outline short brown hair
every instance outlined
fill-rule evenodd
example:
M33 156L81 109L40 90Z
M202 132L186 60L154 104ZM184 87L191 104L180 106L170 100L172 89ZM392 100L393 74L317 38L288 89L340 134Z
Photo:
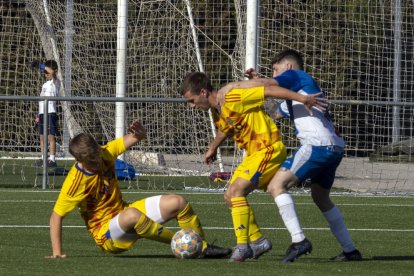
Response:
M99 144L95 140L92 135L85 133L80 133L70 140L69 145L69 151L72 156L79 162L84 163L94 163L101 159L101 148Z
M199 95L202 89L206 89L210 92L213 90L210 79L208 77L205 73L201 72L191 72L186 75L181 85L180 90L181 95L184 95L189 90L192 94Z

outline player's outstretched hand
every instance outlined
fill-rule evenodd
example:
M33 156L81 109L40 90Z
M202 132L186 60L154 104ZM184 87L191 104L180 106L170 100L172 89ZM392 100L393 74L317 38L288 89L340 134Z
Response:
M139 120L135 120L129 127L127 132L135 136L136 139L142 140L146 138L146 130L142 124L141 124Z
M254 68L250 68L246 70L244 74L244 76L248 78L249 79L255 79L259 78L259 77L255 69Z
M60 259L67 258L67 255L63 254L61 255L55 255L47 256L44 258L51 259Z
M217 151L212 151L214 150L209 149L206 153L204 157L204 161L205 163L210 165L211 164L215 161L217 160Z
M306 95L306 99L303 103L305 107L311 116L313 116L312 106L313 107L315 107L321 110L326 110L327 104L327 99L322 97L323 98L318 97L320 96L324 93L322 92L321 92L314 94L310 95Z

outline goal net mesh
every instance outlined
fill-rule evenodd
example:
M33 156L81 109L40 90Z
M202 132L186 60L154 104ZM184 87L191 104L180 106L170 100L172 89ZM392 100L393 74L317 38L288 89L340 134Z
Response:
M271 77L270 62L279 51L288 48L298 49L304 55L306 70L314 76L330 99L367 101L372 100L406 102L413 102L414 79L413 55L414 10L412 1L401 1L401 6L396 6L396 1L329 0L307 1L267 1L261 1L258 22L258 71L262 77ZM162 98L181 98L178 85L189 71L200 71L186 1L132 1L128 2L127 97L160 98L158 102L127 102L125 125L138 117L148 129L148 138L127 154L125 160L133 165L139 175L126 183L130 188L173 189L177 178L182 187L222 188L226 182L213 182L205 179L212 173L220 171L218 164L210 166L203 164L203 155L213 137L208 114L189 108L184 102L163 102ZM104 97L115 97L117 50L117 1L73 0L73 24L70 23L66 1L20 0L5 0L0 3L1 20L0 39L0 82L1 96L38 96L44 79L37 69L30 68L33 61L57 60L59 64L59 76L62 80L61 96ZM346 155L338 171L335 186L351 191L392 194L413 192L414 168L412 164L412 106L380 105L331 104L330 108L336 123L347 143ZM243 79L245 50L247 1L240 0L234 1L188 1L190 2L203 67L217 89L226 82ZM0 159L0 173L13 172L20 183L40 183L40 170L31 168L30 161L20 162L17 157L40 158L39 139L34 123L38 110L38 103L31 101L3 101L0 113L0 149L4 159ZM62 102L58 104L62 133L58 136L59 150L66 152L68 137L79 131L89 132L102 144L115 138L115 102ZM225 171L231 172L242 158L242 153L235 148L232 141L227 141L221 149ZM279 125L283 134L283 140L290 151L298 146L289 121L280 121ZM276 105L275 101L266 101L266 109L271 113ZM61 184L61 179L51 175L50 183ZM71 162L65 163L58 158L58 164L69 167Z

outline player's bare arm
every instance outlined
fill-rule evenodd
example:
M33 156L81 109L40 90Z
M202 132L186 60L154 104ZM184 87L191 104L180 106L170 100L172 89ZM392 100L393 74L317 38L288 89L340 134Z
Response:
M62 254L62 224L63 218L54 211L53 211L51 216L50 219L50 235L52 247L52 255L50 256L45 257L48 258L54 258L52 259L61 258L66 258L66 254Z
M128 133L124 137L124 145L126 149L128 149L136 144L140 141L146 138L146 130L139 120L135 120L129 127L128 129Z
M228 135L223 132L219 130L216 135L215 139L212 142L207 152L205 153L204 157L204 161L206 164L210 164L214 162L216 159L217 150L221 143L226 139L227 136Z
M326 98L321 98L322 92L317 93L310 95L305 95L298 93L292 91L276 85L272 86L265 87L264 92L265 97L273 97L281 99L292 100L297 101L303 103L305 107L311 116L313 115L312 107L315 107L321 110L325 110L327 105Z

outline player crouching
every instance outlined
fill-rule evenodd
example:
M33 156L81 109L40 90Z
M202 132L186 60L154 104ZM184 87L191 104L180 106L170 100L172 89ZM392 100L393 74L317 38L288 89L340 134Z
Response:
M231 249L218 247L207 243L197 215L193 210L190 204L181 196L173 194L149 197L130 203L124 201L120 190L115 172L115 161L117 157L146 137L146 129L136 120L129 128L129 133L123 137L112 141L101 147L91 135L83 133L78 134L69 142L69 152L74 156L76 160L64 182L50 219L50 232L53 254L47 258L66 258L62 251L62 221L71 211L78 207L86 225L87 229L94 239L99 248L109 253L119 253L132 248L136 241L142 237L169 244L174 234L170 229L166 228L161 224L175 218L181 228L191 228L201 235L203 239L203 245L202 258L219 258L226 257L231 253Z

